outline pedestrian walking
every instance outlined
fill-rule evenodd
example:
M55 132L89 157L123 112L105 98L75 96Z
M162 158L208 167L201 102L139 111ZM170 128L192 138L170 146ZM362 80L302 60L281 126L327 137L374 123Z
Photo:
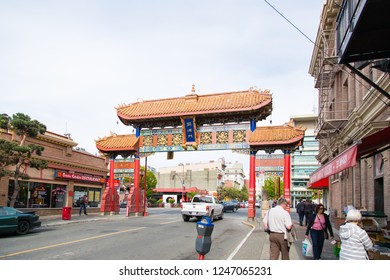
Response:
M84 214L87 215L86 207L88 204L88 199L87 195L82 196L84 197L80 197L79 201L80 205L79 216L81 216L82 210L84 210Z
M333 240L334 236L330 220L328 215L324 213L324 204L318 204L315 209L315 213L309 223L306 230L305 237L308 238L310 232L310 237L312 241L313 251L313 259L318 261L321 257L325 239L331 238Z
M270 252L270 260L278 260L281 253L282 260L289 260L289 245L287 239L287 231L291 230L292 226L292 221L290 215L286 210L288 202L285 198L279 198L277 202L277 206L268 210L266 215L264 216L263 221L264 228L269 230Z
M305 226L309 225L308 224L311 220L313 213L314 210L313 205L309 199L306 199L304 205L303 209L305 218Z
M360 211L356 209L352 209L348 211L345 224L340 226L340 230L339 230L341 242L340 255L340 260L363 260L368 259L367 250L371 249L373 246L372 242L365 230L360 227L362 226L361 219L362 217Z
M303 226L303 220L305 215L304 210L304 203L302 199L297 205L296 207L296 211L299 217L299 222L300 226Z

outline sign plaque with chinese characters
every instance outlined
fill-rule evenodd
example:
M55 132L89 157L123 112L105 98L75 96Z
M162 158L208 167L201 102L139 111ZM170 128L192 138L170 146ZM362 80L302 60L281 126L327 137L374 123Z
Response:
M195 118L194 116L190 116L188 117L181 117L183 134L183 144L184 146L189 145L197 145L196 130L196 123Z

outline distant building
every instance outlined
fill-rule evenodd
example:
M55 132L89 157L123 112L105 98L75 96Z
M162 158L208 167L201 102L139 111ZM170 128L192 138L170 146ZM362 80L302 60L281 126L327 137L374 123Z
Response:
M223 158L218 161L211 161L207 163L190 163L180 164L177 166L160 168L156 175L157 180L156 193L157 196L166 195L176 196L175 200L179 201L182 197L183 193L193 192L216 193L219 186L224 186L224 175L226 166Z
M245 184L245 173L243 168L243 164L238 162L236 162L230 167L226 168L224 177L225 187L233 187L239 190L243 189L242 188Z
M307 190L307 185L309 181L309 175L316 170L317 170L320 164L316 158L319 150L319 144L315 137L315 126L318 116L313 114L314 115L309 115L291 116L290 118L293 122L293 126L306 128L303 144L303 148L298 150L291 154L291 205L295 205L302 199L311 198L313 193L311 190Z
M284 167L284 155L276 153L277 154L257 154L255 163L256 177L256 196L257 198L261 197L262 189L264 185L266 180L270 178L283 177Z

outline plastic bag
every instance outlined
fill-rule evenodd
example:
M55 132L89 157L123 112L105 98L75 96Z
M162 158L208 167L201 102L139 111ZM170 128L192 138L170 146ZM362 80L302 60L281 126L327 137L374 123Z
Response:
M303 256L308 257L312 257L313 255L313 250L312 245L309 239L304 239L306 240L302 241L302 252Z

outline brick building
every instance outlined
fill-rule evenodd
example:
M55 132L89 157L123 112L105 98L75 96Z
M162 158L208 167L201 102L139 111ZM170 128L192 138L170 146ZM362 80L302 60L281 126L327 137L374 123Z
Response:
M390 213L390 152L389 148L390 138L390 113L389 100L390 82L389 69L390 50L387 14L390 4L388 0L370 1L353 1L327 0L324 4L309 72L314 77L319 96L319 112L315 134L320 143L318 158L322 166L310 176L310 186L328 190L329 208L333 217L344 218L343 210L349 205L382 214L388 217Z
M33 208L41 214L58 214L64 206L75 206L78 198L86 194L88 195L91 211L99 211L98 205L101 203L101 195L105 185L107 174L107 163L104 158L95 156L83 150L76 147L77 143L70 138L47 131L45 134L38 135L37 138L27 138L25 144L35 144L45 147L41 157L48 162L48 168L43 170L38 170L29 167L27 162L24 167L25 172L29 175L30 180L19 180L20 191L15 206L17 208ZM0 205L7 205L9 197L13 194L14 186L14 182L13 178L5 177L0 178ZM2 130L0 134L1 139L11 140L12 135L9 131Z

